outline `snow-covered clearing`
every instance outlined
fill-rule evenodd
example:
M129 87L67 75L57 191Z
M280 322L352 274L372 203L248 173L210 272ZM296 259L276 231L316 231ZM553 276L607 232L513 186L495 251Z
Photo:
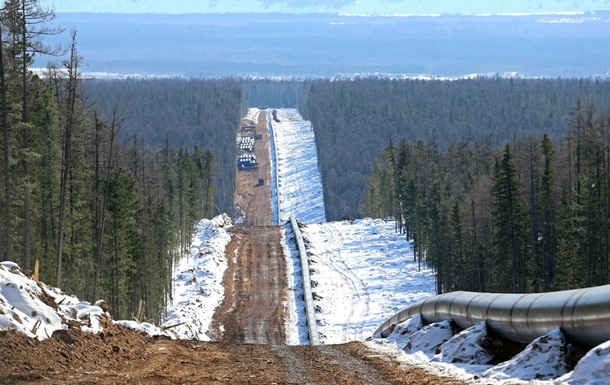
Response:
M402 307L434 294L435 285L433 272L424 266L418 270L418 263L413 260L413 249L405 237L394 231L394 221L364 219L360 220L305 225L301 230L308 250L315 305L319 312L316 316L322 343L331 344L364 339L372 335L378 326Z

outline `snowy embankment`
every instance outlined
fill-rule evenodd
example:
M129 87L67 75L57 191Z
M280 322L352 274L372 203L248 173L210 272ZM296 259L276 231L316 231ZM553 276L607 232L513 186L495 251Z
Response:
M222 302L224 291L222 280L227 264L225 249L230 239L228 228L232 225L229 216L222 215L210 220L205 219L199 222L195 229L190 255L179 260L175 268L173 303L168 308L165 321L161 327L145 322L141 323L131 320L113 321L102 300L94 305L65 294L60 290L35 281L24 274L16 263L10 262L0 262L0 330L16 330L28 336L43 339L51 337L54 331L77 327L87 332L99 333L109 323L119 324L150 335L165 335L173 338L186 339L211 340L208 331L214 309Z
M171 336L180 339L191 339L205 341L210 341L209 328L215 310L223 300L224 295L223 276L228 264L225 253L226 247L232 237L228 230L232 224L232 220L224 213L210 220L204 218L196 225L189 256L181 258L176 264L175 269L173 289L173 301L168 307L164 321L162 325Z
M317 311L318 328L322 342L328 344L342 343L357 340L363 340L372 335L378 326L402 307L434 294L435 286L433 272L424 266L418 267L418 263L414 261L412 247L403 236L395 231L394 221L364 219L358 220L306 225L301 229L308 249L314 300Z
M293 214L301 223L313 223L326 221L321 176L318 168L317 153L313 128L311 122L305 120L301 117L296 109L278 109L276 114L277 120L270 116L275 145L275 154L271 154L272 161L277 165L277 198L279 207L274 215L281 223L285 223Z
M56 330L66 330L70 327L79 327L82 331L97 333L103 330L104 326L111 323L120 324L150 335L160 335L164 334L160 328L149 323L140 323L133 321L113 321L103 301L98 301L95 305L72 296L67 295L57 288L51 287L41 282L37 282L23 273L17 264L13 262L0 262L0 330L15 330L33 338L42 339L50 338Z
M507 355L502 351L512 349L501 341L493 333L489 333L484 322L462 331L456 331L449 320L427 325L423 324L419 315L396 326L394 332L385 339L378 339L368 342L368 346L409 365L415 365L435 374L482 384L506 384L525 383L542 385L561 384L581 385L610 383L610 340L592 349L578 362L572 371L567 364L578 359L578 349L571 344L560 329L556 329L544 336L538 338L513 357L498 363L494 354Z

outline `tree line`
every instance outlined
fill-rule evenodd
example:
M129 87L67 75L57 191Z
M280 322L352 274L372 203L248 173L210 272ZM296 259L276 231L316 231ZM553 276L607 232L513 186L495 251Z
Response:
M44 46L43 38L61 31L47 26L53 19L53 12L41 6L37 0L6 0L0 10L0 121L2 132L0 166L1 171L0 252L2 260L16 261L26 270L31 270L37 258L41 263L40 279L90 301L105 298L115 318L130 318L134 315L158 320L171 293L172 267L177 256L189 247L194 221L214 215L218 161L213 152L202 145L176 145L171 135L164 136L160 145L153 147L147 144L142 136L124 134L123 130L129 120L119 98L109 107L92 102L81 77L82 59L78 54L77 33L72 30L67 49ZM33 57L39 54L65 54L63 63L49 66L42 75L30 71Z
M90 98L108 115L118 100L126 118L119 137L128 141L136 139L146 145L159 150L163 150L168 140L172 145L192 148L193 144L213 151L218 160L218 172L213 179L218 188L215 200L215 213L232 213L235 178L235 168L236 148L235 143L236 131L241 119L247 112L246 91L241 83L234 79L225 79L134 78L130 79L86 79L84 83Z
M390 138L406 138L412 141L433 142L443 150L455 140L464 140L470 143L485 141L499 145L528 134L541 135L546 132L554 141L564 135L571 108L576 104L578 98L601 106L610 104L610 81L594 79L508 79L495 77L448 81L444 80L389 79L379 78L358 78L351 80L306 80L298 108L303 116L311 121L315 130L318 155L323 182L327 219L334 220L347 216L365 215L361 205L365 198L367 185L375 160L387 145Z
M413 242L416 259L427 264L436 271L437 293L459 290L526 293L577 288L608 284L610 280L610 108L599 110L595 105L578 101L570 112L565 133L554 138L545 133L516 136L503 145L497 145L484 138L475 141L455 140L442 149L433 141L403 139L396 145L392 142L383 150L371 176L365 205L367 214L377 217L394 216L397 220L397 229Z

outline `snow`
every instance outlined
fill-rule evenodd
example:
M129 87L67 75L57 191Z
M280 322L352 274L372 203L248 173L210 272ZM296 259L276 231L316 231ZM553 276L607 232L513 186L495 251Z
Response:
M448 363L462 363L472 365L489 365L493 360L493 356L482 347L483 340L487 334L487 326L485 321L484 321L465 330L450 338L447 342L442 344L442 349L434 356L433 360Z
M99 301L94 305L73 296L68 296L59 289L48 286L41 282L37 282L26 276L15 262L6 261L0 263L0 330L15 330L33 338L41 340L51 337L54 331L68 329L68 325L80 325L81 331L97 333L103 330L103 323L111 320L110 314L102 309L103 301ZM112 321L151 335L160 335L165 333L159 328L150 324L139 324L134 321Z
M380 324L403 307L434 294L435 286L433 271L423 265L419 270L418 263L414 262L412 245L402 235L396 232L394 221L366 219L305 225L301 230L308 249L314 300L314 304L319 310L317 317L321 342L328 344L342 343L355 340L363 340L371 335Z
M292 214L302 223L326 222L321 176L318 168L317 151L314 132L311 122L304 120L296 109L277 109L277 122L270 115L269 118L273 130L275 154L271 153L272 159L277 168L277 197L279 208L274 214L275 219L279 217L279 223L287 222Z
M203 219L196 225L189 256L181 258L176 264L173 282L174 293L172 302L168 307L163 324L169 334L175 338L209 341L213 338L209 333L210 324L215 310L220 304L224 297L223 276L228 264L225 253L226 247L231 238L229 231L233 221L224 213L212 219Z
M435 355L441 346L453 337L453 329L450 321L445 320L437 323L428 324L421 329L412 334L403 350L407 353L423 352L428 355Z
M559 379L557 383L563 383L571 385L597 385L608 384L610 381L610 340L592 349L580 360L573 371Z
M538 338L531 343L520 353L512 359L496 366L486 371L482 375L486 378L491 379L512 381L517 380L527 381L536 379L539 380L547 380L554 379L568 372L568 369L565 362L565 348L567 341L560 329L555 329L546 335Z
M420 315L418 315L405 321L400 324L396 325L393 331L384 341L387 343L394 343L397 349L402 350L405 348L410 339L411 335L423 328L425 325Z

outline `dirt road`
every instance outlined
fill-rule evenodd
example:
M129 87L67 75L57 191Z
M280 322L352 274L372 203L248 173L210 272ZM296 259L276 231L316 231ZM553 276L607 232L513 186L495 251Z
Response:
M286 275L285 261L281 244L281 228L272 226L271 194L270 187L271 165L269 154L270 139L267 123L267 113L263 110L258 116L255 132L260 139L255 142L254 153L259 163L258 169L237 171L235 203L241 210L243 225L234 227L232 240L227 248L227 257L229 264L224 276L225 296L223 302L216 311L212 325L212 333L217 341L223 342L268 344L275 345L283 344L286 340L284 324L286 317ZM241 127L251 127L254 122L243 121ZM261 186L258 182L261 178L264 182Z
M269 226L273 224L272 220L271 193L270 185L271 181L270 140L269 132L267 124L267 111L261 111L256 122L242 121L242 127L248 127L253 125L257 128L255 132L261 136L261 139L256 140L253 153L259 163L258 168L246 170L237 171L236 176L236 190L234 196L234 203L236 210L241 214L243 221L243 225L247 227L258 226ZM261 178L263 181L263 185L258 185Z
M463 384L458 381L432 376L417 368L402 369L397 363L380 357L361 343L352 343L340 346L290 346L214 343L152 339L118 326L111 326L104 333L97 335L73 329L61 338L52 338L39 342L16 332L0 332L0 384L94 384L99 385L122 384L366 384L435 384L442 385Z
M229 265L224 277L225 295L224 301L215 313L212 328L217 341L225 342L270 344L274 345L283 344L286 339L284 327L286 316L286 278L284 258L281 243L281 234L279 228L268 226L262 227L240 227L234 230L232 239L227 248L227 254Z

